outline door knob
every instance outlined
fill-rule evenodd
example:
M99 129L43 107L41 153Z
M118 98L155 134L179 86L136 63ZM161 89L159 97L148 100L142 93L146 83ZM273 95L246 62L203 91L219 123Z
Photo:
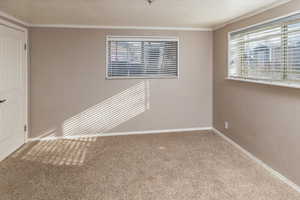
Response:
M3 103L7 101L6 99L2 99L4 100L0 100L0 103Z

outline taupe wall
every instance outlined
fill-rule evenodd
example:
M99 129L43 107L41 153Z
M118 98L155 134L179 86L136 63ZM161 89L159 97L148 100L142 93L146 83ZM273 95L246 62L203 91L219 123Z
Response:
M30 35L31 47L30 51L31 59L30 83L31 87L30 99L31 107L31 126L30 137L37 137L49 131L56 135L79 134L94 133L98 131L109 132L119 132L187 128L212 126L212 32L170 31L113 30L71 29L39 28L30 28ZM142 79L128 80L105 80L105 43L106 35L155 35L178 36L180 40L179 57L179 79L160 79L146 80Z
M225 80L227 73L227 36L228 32L253 24L284 15L296 11L300 9L300 1L296 0L289 3L265 12L256 16L234 23L214 32L214 93L214 127L221 131L262 160L298 184L300 184L300 147L299 143L300 139L300 89L294 89L250 83L245 83L234 81ZM228 130L224 129L224 122L228 120L230 128Z

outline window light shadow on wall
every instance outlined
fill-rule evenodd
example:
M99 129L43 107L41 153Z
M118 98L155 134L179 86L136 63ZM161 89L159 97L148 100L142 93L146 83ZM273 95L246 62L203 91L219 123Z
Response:
M57 137L57 129L51 129L46 137L43 137L43 141L29 143L24 146L13 154L12 158L20 160L35 162L57 166L82 166L88 157L88 152L93 144L97 141L97 138L89 136L89 134L102 134L123 123L139 115L149 109L150 109L149 92L149 81L143 81L117 94L90 108L64 121L62 125L62 138L57 140L51 140ZM76 138L71 138L77 135L83 135L86 137Z
M123 123L139 115L145 111L150 108L149 95L149 81L143 81L121 92L86 110L64 121L62 128L63 137L68 136L81 135L98 134L102 134Z
M84 137L86 138L70 139L50 140L46 141L42 141L34 143L30 143L23 147L12 155L13 158L23 160L42 163L44 164L48 164L56 166L82 166L87 156L89 149L94 142L96 142L97 137Z

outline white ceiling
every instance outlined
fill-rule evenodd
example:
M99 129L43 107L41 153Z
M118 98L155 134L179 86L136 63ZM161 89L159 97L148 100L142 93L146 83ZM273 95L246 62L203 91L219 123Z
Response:
M153 4L149 6L146 0L0 0L0 10L28 23L33 24L60 24L110 26L132 26L171 27L213 28L229 21L235 18L266 8L276 5L283 2L287 2L287 0L154 0Z

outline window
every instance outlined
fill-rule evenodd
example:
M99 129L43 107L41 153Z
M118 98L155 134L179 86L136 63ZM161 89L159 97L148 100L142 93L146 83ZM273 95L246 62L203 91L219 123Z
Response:
M178 75L178 39L174 37L167 37L163 38L153 37L125 37L107 36L107 78L111 79L112 78L176 78Z
M298 14L248 28L242 30L229 33L229 57L228 78L233 79L259 81L277 84L296 84L300 86L300 15Z

